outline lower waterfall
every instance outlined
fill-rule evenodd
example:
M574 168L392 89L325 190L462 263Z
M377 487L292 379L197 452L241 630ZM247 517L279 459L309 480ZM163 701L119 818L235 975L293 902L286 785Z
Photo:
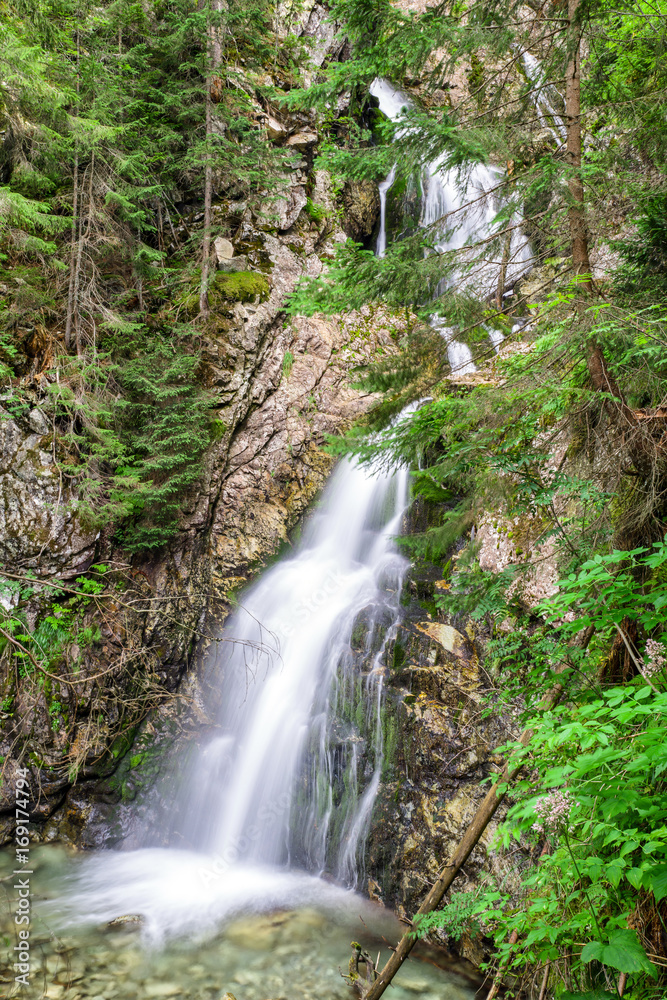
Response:
M297 553L276 563L248 590L207 660L202 687L215 719L214 734L193 750L179 781L161 793L167 807L139 834L139 850L103 852L85 861L65 902L70 921L100 922L130 911L142 914L146 933L155 940L216 925L245 910L267 910L299 903L340 906L346 888L357 886L367 831L382 769L382 701L383 657L398 625L402 579L408 564L394 544L408 498L408 472L404 468L392 474L367 469L345 459L333 475L318 510L307 523ZM364 741L353 716L361 710L364 714ZM325 873L336 880L340 888L314 877Z

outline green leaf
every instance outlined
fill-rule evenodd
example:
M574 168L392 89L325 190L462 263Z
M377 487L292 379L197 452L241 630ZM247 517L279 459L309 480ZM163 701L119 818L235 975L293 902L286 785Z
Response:
M657 903L667 896L667 864L663 864L655 867L644 873L643 885L652 891Z
M626 878L635 889L639 889L642 885L645 872L640 868L631 868L626 874Z
M613 995L609 991L605 991L597 988L596 990L584 992L566 992L559 995L559 1000L608 1000L608 996Z
M598 941L590 942L582 949L581 960L586 963L596 960L605 965L626 973L637 972L647 972L654 975L654 968L640 944L635 931L627 929L614 931L606 944Z

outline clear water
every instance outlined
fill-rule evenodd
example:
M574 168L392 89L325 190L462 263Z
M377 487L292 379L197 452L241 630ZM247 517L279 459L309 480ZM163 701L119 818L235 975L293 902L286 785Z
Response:
M151 936L150 917L142 923L130 918L143 907L147 892L155 909L159 906L150 865L144 866L144 852L129 852L125 857L134 867L134 895L127 896L118 891L116 903L130 904L114 913L127 919L108 927L106 906L112 901L113 869L99 885L100 895L96 899L93 880L89 880L88 921L68 924L57 901L62 899L82 865L84 859L54 845L31 849L32 884L31 969L29 986L16 986L11 958L16 928L13 922L13 854L0 851L0 934L7 948L0 956L0 996L61 1000L146 1000L172 997L184 1000L220 1000L228 991L238 1000L347 1000L352 995L339 971L347 972L351 940L357 940L383 963L389 955L382 939L395 940L400 932L394 920L357 895L311 878L291 881L288 893L270 878L260 886L259 877L247 884L250 897L268 907L275 891L284 904L278 909L248 909L245 900L242 914L229 918L221 929L214 919L206 929L200 920L196 936L182 931L160 944ZM393 1000L472 1000L473 990L465 979L418 959L407 962L392 991ZM162 867L161 902L169 907L173 898L185 899L183 881L194 876L185 858L179 871L169 863ZM243 892L241 871L236 888L240 903ZM191 906L197 905L196 892L190 893ZM98 865L104 868L104 855L98 856Z

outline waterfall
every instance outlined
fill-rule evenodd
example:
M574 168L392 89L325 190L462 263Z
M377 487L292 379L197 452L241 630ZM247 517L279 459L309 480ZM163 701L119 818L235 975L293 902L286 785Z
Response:
M471 261L474 243L490 235L500 203L496 190L504 175L498 168L477 164L463 170L446 168L442 156L425 166L421 183L424 193L419 224L431 230L436 250L442 253L458 249L461 268ZM459 375L476 371L470 348L455 338L456 331L435 316L430 323L443 337L447 344L448 359L453 372ZM501 262L486 262L475 266L474 271L459 270L449 280L450 284L454 281L481 296L495 289ZM383 79L377 78L370 87L371 94L378 99L380 110L392 121L399 122L412 103L409 97ZM507 248L506 281L516 279L525 269L530 253L518 226L510 234ZM396 163L387 177L380 185L381 214L376 255L384 256L387 245L387 199L398 172ZM489 330L489 337L496 352L503 338L502 331ZM404 129L397 132L397 138L406 133Z
M240 909L262 909L302 902L324 904L333 898L334 888L313 877L328 871L346 886L355 886L382 767L382 687L385 655L398 626L402 580L408 564L393 544L408 500L408 470L386 473L343 460L331 478L320 507L307 524L297 552L265 572L245 594L205 666L202 689L216 722L213 735L196 748L177 787L162 787L165 810L155 812L139 839L144 846L129 852L104 852L85 863L68 905L72 920L105 920L129 911L143 914L148 934L157 939L226 919ZM361 704L366 719L361 731L354 718Z
M408 500L408 470L386 473L345 459L337 468L293 555L276 563L249 588L208 655L200 684L211 725L208 737L190 747L179 777L170 774L160 789L161 809L149 801L149 820L139 829L141 810L137 810L131 850L103 852L85 861L63 905L72 922L109 920L123 913L142 913L146 933L155 940L215 926L240 912L298 905L340 906L343 892L319 876L328 875L345 887L356 887L363 869L363 853L383 766L383 689L387 658L400 623L400 594L407 563L394 544ZM463 184L457 174L434 162L424 171L419 225L436 227L439 249L462 248L491 227L496 209L485 195L500 175L487 167L474 166ZM469 347L455 339L456 331L437 318L432 323L446 341L451 368L461 374L476 370ZM409 99L380 79L371 88L385 114L397 121ZM398 170L395 166L380 187L381 221L376 253L381 257L387 249L387 201ZM460 210L457 229L436 226L443 214Z
M522 54L522 59L528 78L537 88L533 101L536 108L541 114L545 127L549 130L559 146L565 145L567 139L567 128L561 113L557 110L556 106L559 102L562 106L562 98L555 86L546 82L541 64L533 55L525 50Z
M199 752L182 791L180 840L197 849L246 862L282 864L292 860L314 872L337 867L335 859L342 850L350 860L356 857L363 824L358 833L354 802L347 803L350 814L337 840L332 837L332 812L341 775L351 771L356 781L356 732L334 734L358 673L352 649L352 636L359 614L365 612L366 643L370 646L382 620L394 621L398 613L398 597L406 562L396 551L392 538L400 531L400 518L407 501L408 471L391 474L371 473L345 460L332 476L322 508L308 524L298 554L273 566L243 597L243 606L225 627L225 639L207 667L209 688L217 684L222 696L218 719L220 734ZM351 860L345 867L346 880L354 885L357 870Z
M380 226L376 246L376 256L383 257L386 252L387 241L386 228L386 214L387 194L394 182L396 173L396 166L394 165L385 180L379 184L380 206Z

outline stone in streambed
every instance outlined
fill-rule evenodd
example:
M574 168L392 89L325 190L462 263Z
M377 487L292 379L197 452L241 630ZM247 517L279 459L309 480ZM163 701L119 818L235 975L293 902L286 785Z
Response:
M184 993L183 987L179 984L166 982L167 983L147 983L143 986L142 991L144 997L149 998L169 997Z

